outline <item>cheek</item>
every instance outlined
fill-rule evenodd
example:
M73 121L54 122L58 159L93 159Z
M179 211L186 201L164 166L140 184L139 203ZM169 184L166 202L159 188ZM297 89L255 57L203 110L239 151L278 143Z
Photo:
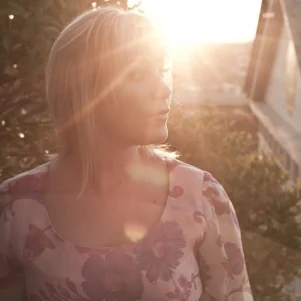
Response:
M105 105L101 106L97 115L97 123L100 129L103 129L104 133L118 134L119 135L125 136L129 135L132 136L134 132L140 132L144 129L149 126L148 121L147 115L149 114L147 106L145 104L144 98L141 94L127 93L124 93L120 96L116 98L115 104L113 100Z
M147 116L156 110L156 101L154 101L153 93L155 92L155 88L151 86L151 81L144 81L139 83L133 83L123 84L122 87L118 88L115 93L115 101L108 102L106 106L102 108L100 113L101 117L100 127L104 129L105 133L108 133L119 136L128 137L125 139L131 139L138 140L142 137L151 137L159 131L165 129L164 123L156 122Z
M149 86L142 83L138 84L133 84L127 85L122 89L116 94L116 98L118 110L125 119L133 122L140 119L145 120L146 116L150 114L153 110L152 106L155 104L152 100L152 90Z

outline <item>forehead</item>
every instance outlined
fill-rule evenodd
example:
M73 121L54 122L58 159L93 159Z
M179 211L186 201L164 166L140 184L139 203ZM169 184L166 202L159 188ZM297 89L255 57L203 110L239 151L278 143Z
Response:
M117 35L120 58L126 62L135 60L146 59L153 61L158 61L163 62L167 54L167 49L164 37L162 31L154 25L151 21L144 17L139 15L129 15L123 21L122 28Z

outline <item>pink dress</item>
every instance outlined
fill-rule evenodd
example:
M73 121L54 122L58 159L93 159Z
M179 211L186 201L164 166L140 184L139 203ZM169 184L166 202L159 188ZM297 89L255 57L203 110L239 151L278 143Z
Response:
M169 193L165 209L159 221L140 241L114 247L92 248L79 245L60 237L51 224L43 199L43 191L48 174L49 162L3 182L1 186L0 203L0 301L14 301L25 300L20 297L22 288L29 301L138 301L166 301L170 300L181 301L253 301L244 259L239 226L233 206L223 188L209 173L177 160L169 160Z

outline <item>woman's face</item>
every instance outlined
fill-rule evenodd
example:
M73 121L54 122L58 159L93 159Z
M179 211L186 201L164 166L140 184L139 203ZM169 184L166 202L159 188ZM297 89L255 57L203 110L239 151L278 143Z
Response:
M171 90L166 83L165 76L166 71L161 58L159 59L149 51L146 51L141 55L134 57L117 76L120 80L114 89L115 95L115 101L110 101L102 103L99 107L99 126L103 129L102 133L110 139L119 139L116 141L130 145L139 145L154 144L163 142L168 137L167 121L170 108L170 98Z

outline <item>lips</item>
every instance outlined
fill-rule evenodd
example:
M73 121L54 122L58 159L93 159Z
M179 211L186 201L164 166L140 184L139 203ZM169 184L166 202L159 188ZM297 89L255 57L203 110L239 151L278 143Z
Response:
M154 116L155 119L160 120L167 120L169 115L168 113L164 114L159 114Z
M158 120L167 120L169 116L169 110L160 110L162 111L158 111L157 113L150 115L154 118Z

